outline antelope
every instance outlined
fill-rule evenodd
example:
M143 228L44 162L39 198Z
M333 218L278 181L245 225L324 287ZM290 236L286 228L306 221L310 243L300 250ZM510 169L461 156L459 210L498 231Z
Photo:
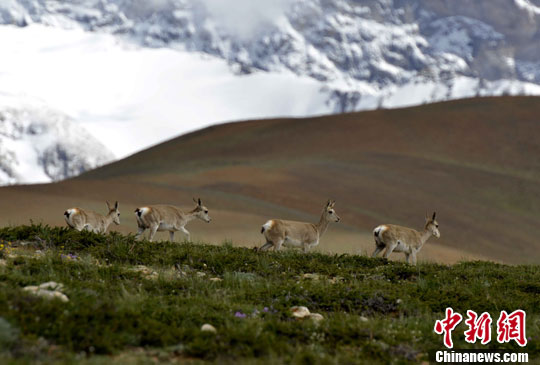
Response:
M424 231L420 232L410 228L394 225L385 224L377 227L373 231L375 240L376 248L371 257L376 257L381 250L387 248L383 256L386 258L393 252L401 252L405 254L407 263L411 263L416 266L417 254L431 236L440 237L440 233L438 229L438 223L435 219L437 214L434 212L431 218L426 216L425 221Z
M81 231L86 229L95 233L105 233L111 223L120 224L120 213L118 207L120 206L116 200L114 207L111 207L108 201L107 202L108 215L104 215L91 211L86 211L80 208L73 208L67 209L64 213L64 217L68 226L77 230Z
M185 213L175 206L165 205L154 205L137 208L135 211L138 227L138 231L136 235L136 239L140 237L146 229L150 229L149 238L150 243L157 231L169 231L169 239L172 243L175 231L181 231L186 235L188 242L190 239L190 233L185 229L185 225L192 220L198 218L210 224L211 219L208 215L208 209L202 203L200 198L196 201L194 197L193 200L197 205L192 211Z
M335 201L328 200L322 212L319 222L315 224L309 223L275 219L268 220L261 228L261 233L266 237L266 243L258 249L261 250L266 250L273 246L275 251L280 250L282 245L293 247L302 247L304 252L307 253L309 249L318 245L320 238L325 232L330 222L339 222L340 218L336 213L334 209Z

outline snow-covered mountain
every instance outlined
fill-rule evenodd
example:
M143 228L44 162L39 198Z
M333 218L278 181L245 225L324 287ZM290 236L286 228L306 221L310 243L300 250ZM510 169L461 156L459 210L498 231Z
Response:
M71 0L3 0L0 4L0 24L10 25L9 30L0 31L4 51L10 49L11 65L4 74L0 60L0 92L4 84L20 93L29 93L71 116L110 147L112 136L131 136L111 146L117 158L185 131L220 121L288 115L296 116L411 105L471 96L512 94L540 95L540 0L260 0ZM53 77L78 64L78 69L60 82L64 87L45 91L39 86L51 81L41 72L21 83L17 65L35 54L35 63L43 59ZM77 100L62 92L79 86L81 94ZM45 25L56 31L35 27L35 23ZM104 76L101 84L95 81L98 75Z
M89 169L105 164L113 159L113 155L108 149L71 119L62 113L50 109L46 106L34 101L21 102L21 98L16 99L0 94L0 184L49 182L64 179L68 177L77 175Z
M71 2L44 0L9 0L0 16L0 21L21 26L35 22L63 27L81 27L86 30L128 35L141 44L150 47L172 47L185 50L203 52L225 59L238 74L287 70L325 82L331 90L336 112L364 108L402 104L392 96L402 88L421 83L430 91L404 103L417 103L478 94L539 92L534 85L540 85L540 0L374 0L368 1L328 0L277 0L258 2L247 0L226 1L207 0L80 0Z

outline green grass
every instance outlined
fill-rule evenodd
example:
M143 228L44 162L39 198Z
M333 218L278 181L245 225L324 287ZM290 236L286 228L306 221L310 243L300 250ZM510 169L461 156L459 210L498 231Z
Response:
M179 360L196 362L213 361L229 363L417 363L428 359L428 352L442 348L442 337L433 332L434 320L443 318L444 309L449 306L464 315L469 308L480 313L488 310L495 322L501 310L524 309L527 313L527 351L531 360L540 355L540 269L535 265L509 266L487 262L466 262L455 265L421 264L415 267L403 263L352 255L303 254L296 251L261 253L227 244L215 246L205 244L135 241L132 237L114 233L103 235L37 225L0 229L0 238L5 247L0 252L5 264L0 266L0 362L22 363L40 361L107 363L113 360L124 363ZM69 302L41 299L21 289L28 285L37 285L50 280L63 283ZM461 323L453 334L455 348L509 349L515 351L525 351L512 342L501 346L494 338L488 346L466 344L463 335L465 324ZM294 320L290 314L290 307L301 304L325 317L318 325L310 320ZM217 327L217 334L201 332L200 328L205 322ZM135 265L144 265L156 274L150 275L132 270ZM316 279L303 278L306 273L319 275ZM245 318L235 317L236 312L245 313Z

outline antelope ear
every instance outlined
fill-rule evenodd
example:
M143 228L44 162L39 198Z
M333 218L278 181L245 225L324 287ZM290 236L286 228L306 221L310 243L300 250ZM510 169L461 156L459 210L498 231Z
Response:
M114 206L115 210L118 210L119 204L117 200L115 203L115 208Z
M432 218L432 220L435 220L436 214L436 212L434 212Z
M202 206L202 203L200 198L198 198L198 205L201 206Z
M332 200L331 205L332 209L333 208L335 204L335 200Z
M193 196L193 201L197 204L198 204L197 199L196 200Z
M106 203L108 210L111 210L110 205L108 201L106 201Z

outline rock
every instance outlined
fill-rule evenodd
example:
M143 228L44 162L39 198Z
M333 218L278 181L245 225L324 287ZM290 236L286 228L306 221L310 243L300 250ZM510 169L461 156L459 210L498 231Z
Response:
M337 276L332 278L331 278L327 281L332 284L336 284L344 280L343 279L343 278L339 276Z
M361 316L359 317L360 321L364 322L368 322L369 320L369 319L363 316Z
M317 313L310 313L309 309L307 307L303 306L295 306L290 309L293 317L300 319L307 318L311 319L312 320L316 323L317 323L321 322L324 318L321 314Z
M63 302L68 302L69 300L69 299L66 295L59 291L53 291L51 295L52 295L52 298L56 298L62 301Z
M63 302L68 302L69 298L65 294L60 291L63 287L63 285L55 282L47 282L37 286L28 286L23 288L23 290L28 292L34 295L48 299L58 299Z
M4 259L0 259L0 266L7 266L7 261Z
M218 277L213 277L209 279L210 281L215 282L219 282L224 280Z
M206 332L217 333L217 331L215 327L213 325L206 323L201 326L201 331Z
M315 273L306 273L302 275L302 278L305 279L318 280L320 279L320 275Z
M324 318L321 314L317 313L311 313L309 316L310 319L317 323L321 322Z
M138 265L136 266L128 269L129 271L143 274L146 278L153 280L157 279L159 277L158 273L144 265Z
M39 288L38 286L27 286L22 289L29 292L35 292L40 289Z
M206 276L206 273L198 271L196 274L197 277L201 277L201 278Z
M63 284L54 282L55 281L50 281L40 284L39 287L40 289L55 290L61 291L63 288Z
M293 317L298 318L304 318L310 315L310 312L308 308L304 306L295 306L290 309Z

